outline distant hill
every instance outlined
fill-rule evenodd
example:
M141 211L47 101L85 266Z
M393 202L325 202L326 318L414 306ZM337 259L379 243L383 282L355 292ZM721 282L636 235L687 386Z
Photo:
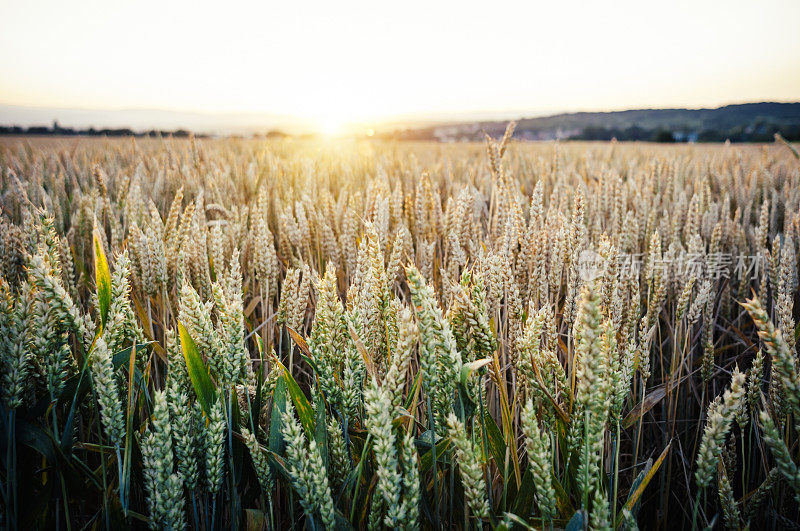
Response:
M588 140L609 140L613 138L621 140L676 141L713 141L752 142L771 141L777 131L787 140L800 141L800 103L781 103L766 102L729 105L712 109L647 109L605 112L588 112L568 113L536 118L521 118L513 137L530 140L576 139ZM391 136L404 139L434 139L442 141L482 140L484 133L494 136L502 134L506 125L505 121L474 122L441 124L420 128L395 131Z

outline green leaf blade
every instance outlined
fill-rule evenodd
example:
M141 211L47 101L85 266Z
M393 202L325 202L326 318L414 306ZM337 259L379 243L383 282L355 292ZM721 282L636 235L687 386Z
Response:
M211 379L194 341L183 324L179 322L178 325L182 351L185 359L189 376L196 393L199 402L205 414L209 416L211 406L215 400L215 387Z
M293 402L299 418L304 428L309 439L315 439L316 430L315 429L315 413L313 408L305 395L296 381L285 366L281 365L283 369L283 378L289 395Z
M95 270L95 280L102 327L106 326L111 299L111 277L108 264L96 222L93 232L93 250Z

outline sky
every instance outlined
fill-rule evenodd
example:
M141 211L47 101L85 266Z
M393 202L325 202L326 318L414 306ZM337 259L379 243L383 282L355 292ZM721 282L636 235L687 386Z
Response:
M138 109L209 113L265 113L298 118L329 130L347 123L402 117L541 115L567 111L662 107L708 107L752 101L800 101L800 0L590 1L366 1L188 1L0 0L0 104L89 110Z

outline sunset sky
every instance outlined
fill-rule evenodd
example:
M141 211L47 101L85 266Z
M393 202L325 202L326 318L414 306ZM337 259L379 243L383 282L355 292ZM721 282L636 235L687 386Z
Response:
M214 113L259 112L292 116L328 128L351 122L402 116L478 115L484 113L537 115L563 111L659 107L706 107L738 102L800 100L800 0L725 1L509 2L358 1L214 2L141 0L136 2L29 0L0 4L0 104L89 109L152 109Z

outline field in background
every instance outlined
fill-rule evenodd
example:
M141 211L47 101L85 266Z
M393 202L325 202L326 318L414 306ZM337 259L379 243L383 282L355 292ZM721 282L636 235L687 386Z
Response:
M797 356L798 253L800 249L800 161L787 145L668 145L637 143L516 143L505 138L465 144L279 140L20 138L0 138L0 300L2 518L4 527L153 527L342 528L547 528L786 527L798 521L800 381Z

